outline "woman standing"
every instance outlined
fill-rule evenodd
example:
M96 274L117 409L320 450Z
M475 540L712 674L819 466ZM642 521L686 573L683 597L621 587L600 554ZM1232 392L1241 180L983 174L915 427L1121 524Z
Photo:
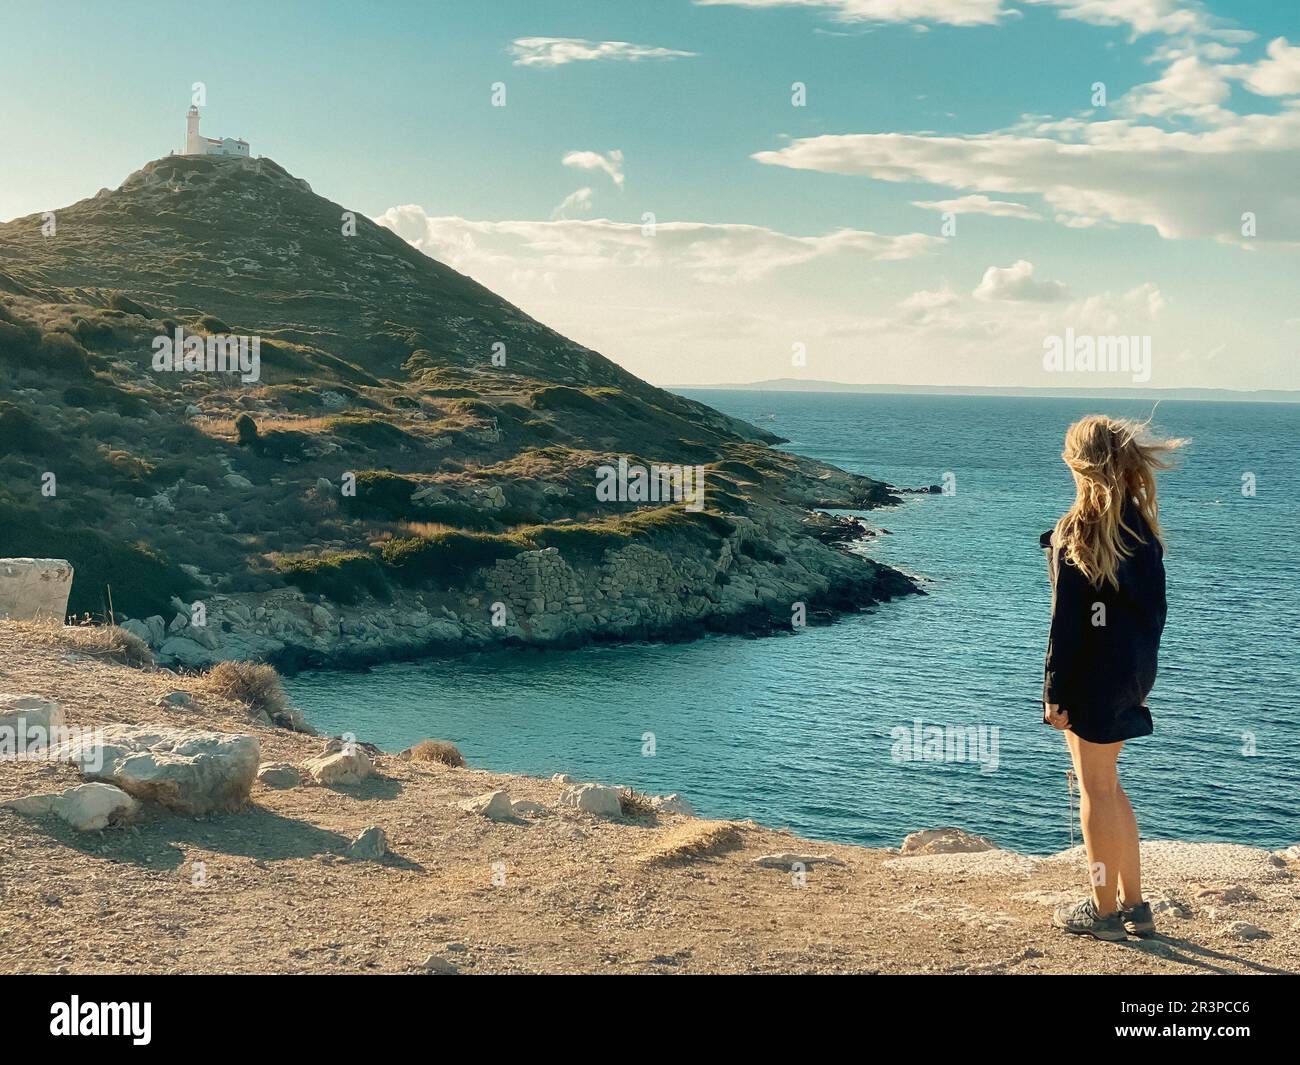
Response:
M1076 483L1076 501L1040 543L1047 549L1053 596L1043 695L1044 722L1065 732L1080 790L1082 831L1092 877L1092 894L1079 903L1056 909L1053 924L1069 932L1112 941L1156 932L1150 907L1143 899L1137 821L1117 774L1117 760L1125 741L1153 733L1153 724L1146 700L1156 678L1159 643L1166 616L1164 542L1158 517L1155 472L1169 467L1168 455L1186 441L1147 439L1144 424L1093 415L1075 422L1068 430L1062 456Z

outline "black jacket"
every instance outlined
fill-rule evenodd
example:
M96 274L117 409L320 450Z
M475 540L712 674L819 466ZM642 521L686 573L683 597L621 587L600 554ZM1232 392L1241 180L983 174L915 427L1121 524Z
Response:
M1130 504L1123 515L1126 523L1141 534L1141 541L1123 534L1132 554L1118 562L1118 591L1107 582L1095 589L1052 543L1052 532L1043 533L1039 545L1049 550L1049 573L1053 588L1051 624L1044 673L1043 701L1058 704L1069 714L1071 730L1089 742L1108 743L1152 733L1152 724L1145 701L1155 682L1159 644L1167 613L1163 551L1135 504Z

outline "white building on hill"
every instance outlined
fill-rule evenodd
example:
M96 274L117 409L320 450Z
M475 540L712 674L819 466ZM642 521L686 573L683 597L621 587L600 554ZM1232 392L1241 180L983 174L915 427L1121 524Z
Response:
M184 154L188 156L203 155L234 156L250 158L249 143L241 139L225 138L221 139L205 137L199 133L199 109L192 105L187 114L186 145Z

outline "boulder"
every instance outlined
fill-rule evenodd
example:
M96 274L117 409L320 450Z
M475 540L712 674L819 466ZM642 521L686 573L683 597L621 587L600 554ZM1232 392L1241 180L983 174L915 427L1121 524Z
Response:
M0 802L0 809L7 809L28 817L44 816L52 812L53 801L58 797L58 793L39 793L6 800Z
M318 784L329 786L348 786L358 783L374 774L373 762L364 751L358 747L351 750L341 750L323 754L308 761L305 765L308 775Z
M54 799L52 809L55 814L79 831L101 830L111 824L118 824L130 817L139 809L139 803L122 789L109 784L96 782L80 785L69 789Z
M41 558L0 558L0 618L19 620L54 620L62 623L66 615L66 608L74 570L68 560Z
M460 808L468 812L479 814L490 819L499 820L512 818L515 812L507 793L503 790L497 790L472 799L463 801L458 804Z
M905 837L900 848L900 855L907 856L956 853L970 853L997 849L995 844L985 837L968 833L955 826L914 832Z
M183 728L116 725L99 730L93 739L77 737L51 748L51 756L77 764L88 779L112 783L136 799L152 801L180 813L193 814L236 809L247 802L259 762L259 746L256 737Z
M694 816L694 811L692 805L677 793L673 793L666 796L655 796L651 798L651 804L654 810L659 813Z
M66 716L58 703L35 695L22 695L2 694L0 698L0 753L12 747L12 755L33 747L45 747L50 741L52 731L64 729Z
M183 636L170 636L164 640L159 648L160 656L187 668L195 668L211 664L214 659L212 652L197 641Z
M266 786L276 789L287 789L299 786L302 781L301 774L295 766L284 762L262 763L259 767L257 773L257 780Z
M120 628L136 636L147 643L152 644L153 634L149 626L143 621L136 619L128 619L120 623Z
M560 802L562 806L571 806L595 816L611 818L621 816L622 812L621 792L616 788L592 783L588 783L567 788L561 797Z
M359 860L378 860L384 857L388 852L386 834L383 828L378 826L371 826L364 830L350 845L347 852L348 857Z
M5 801L0 807L7 808L25 816L42 816L52 812L78 831L97 831L126 820L138 810L139 805L136 800L117 787L103 783L87 783L69 789L61 793L36 794Z

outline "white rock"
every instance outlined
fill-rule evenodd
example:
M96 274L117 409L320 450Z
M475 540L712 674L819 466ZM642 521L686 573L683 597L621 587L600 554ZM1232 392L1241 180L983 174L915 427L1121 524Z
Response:
M178 812L192 814L235 809L247 802L259 762L259 742L252 736L178 728L118 725L103 728L101 744L97 738L73 738L51 748L51 756L77 764L89 779L111 782L137 799L153 801Z
M258 767L257 780L266 786L282 790L296 787L301 784L301 775L296 767L288 763L282 762L263 763Z
M1163 914L1182 919L1190 918L1190 912L1182 903L1172 896L1164 895L1151 901L1151 907L1153 914Z
M514 809L506 791L498 790L458 803L459 807L468 812L475 813L494 820L508 819L514 816Z
M350 751L342 750L324 754L308 761L305 765L307 772L316 783L327 786L350 786L370 777L374 771L373 762L365 752L358 747Z
M90 831L101 830L111 824L117 824L134 814L140 805L136 800L118 787L104 783L88 783L67 790L53 800L52 809L55 814L79 831Z
M139 806L135 799L118 788L104 783L86 783L61 792L31 795L4 801L0 806L26 816L42 816L53 813L79 831L96 831L125 820L135 813Z
M63 622L73 577L73 567L67 560L42 558L2 558L0 562L0 618L19 620L47 619Z
M350 845L347 852L349 857L360 860L378 860L384 857L388 852L386 834L383 828L379 826L371 826L364 830Z
M568 787L559 800L561 805L575 807L584 812L601 817L619 817L622 813L621 792L616 788L590 783Z
M656 812L689 816L694 816L694 809L688 801L676 793L665 796L655 796L651 798L651 804Z
M62 730L66 724L64 712L57 702L33 695L0 694L0 752L10 745L16 746L12 753L17 753L17 747L29 748L48 746L52 730Z
M914 832L905 837L900 848L900 855L924 855L979 852L996 849L996 845L985 837L968 833L960 828L946 827Z

